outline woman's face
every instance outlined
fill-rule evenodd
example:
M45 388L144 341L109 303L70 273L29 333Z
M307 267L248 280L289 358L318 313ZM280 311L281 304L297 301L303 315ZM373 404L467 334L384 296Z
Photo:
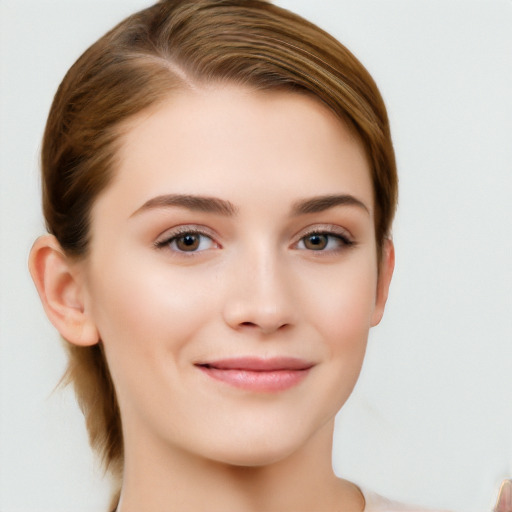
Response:
M363 361L369 328L381 319L389 277L378 279L371 179L363 148L346 127L318 101L307 96L283 92L260 92L233 86L211 87L178 93L153 110L139 115L125 127L115 180L96 201L92 214L91 251L83 266L87 312L103 343L120 404L127 454L135 441L149 450L179 450L232 464L259 465L282 459L330 429L334 416L352 391Z

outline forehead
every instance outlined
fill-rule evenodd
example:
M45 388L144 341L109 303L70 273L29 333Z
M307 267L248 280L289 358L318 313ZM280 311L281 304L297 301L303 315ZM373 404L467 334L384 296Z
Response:
M166 193L199 194L222 197L243 205L248 199L260 199L260 203L267 204L274 198L278 201L311 195L350 193L360 197L373 209L372 186L368 163L362 144L348 127L317 99L303 94L281 91L256 91L246 87L222 85L174 92L163 102L136 116L123 126L114 180L106 192L107 196L116 191L124 195L128 206L135 208L152 197Z

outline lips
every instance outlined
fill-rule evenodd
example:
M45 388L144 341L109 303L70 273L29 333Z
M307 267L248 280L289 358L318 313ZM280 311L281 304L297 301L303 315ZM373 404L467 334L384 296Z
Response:
M258 392L280 392L291 388L299 384L307 375L314 364L298 358L280 357L267 359L248 357L240 358L226 359L196 364L196 367L211 378L237 388Z

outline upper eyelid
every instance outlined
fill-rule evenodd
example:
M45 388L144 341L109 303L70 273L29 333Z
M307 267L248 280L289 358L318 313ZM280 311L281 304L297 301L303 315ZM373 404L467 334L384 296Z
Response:
M348 229L338 225L330 224L313 224L300 230L293 238L297 241L310 234L319 233L325 234L329 235L329 234L341 236L344 236L352 241L354 240L354 236L352 234Z

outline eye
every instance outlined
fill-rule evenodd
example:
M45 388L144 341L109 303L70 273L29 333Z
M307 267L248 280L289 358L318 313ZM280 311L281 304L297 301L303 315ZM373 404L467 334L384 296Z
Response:
M349 239L346 235L339 233L316 231L307 234L300 239L296 247L298 249L314 251L334 251L342 249L345 247L351 246L355 243Z
M178 253L190 253L199 252L218 247L218 244L208 235L200 231L190 229L182 230L176 233L166 234L165 238L154 243L158 249L166 247Z

